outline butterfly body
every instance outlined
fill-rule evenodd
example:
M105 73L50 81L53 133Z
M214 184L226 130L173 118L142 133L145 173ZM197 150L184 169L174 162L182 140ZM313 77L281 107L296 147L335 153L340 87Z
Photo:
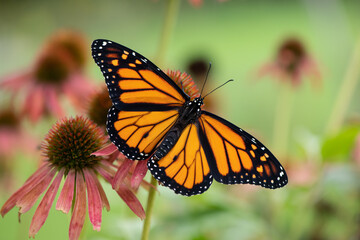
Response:
M148 160L148 167L153 176L165 186L180 194L188 196L202 193L210 187L214 179L219 182L226 184L234 184L245 183L258 185L268 188L278 188L287 184L287 177L285 171L274 155L259 141L242 129L215 114L202 110L203 100L201 96L192 100L180 87L154 64L139 53L111 41L98 39L93 42L92 49L94 60L102 70L113 104L108 113L107 130L111 140L126 157L133 160Z

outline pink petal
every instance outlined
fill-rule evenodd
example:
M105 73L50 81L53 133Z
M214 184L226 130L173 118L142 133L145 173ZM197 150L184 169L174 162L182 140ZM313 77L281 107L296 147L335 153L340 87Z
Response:
M44 92L46 95L47 102L46 100L47 109L51 112L56 116L60 118L64 116L65 115L63 110L61 106L60 107L59 97L56 91L57 91L57 89L53 87L46 87L44 90Z
M123 182L128 173L131 166L133 165L134 161L126 158L123 163L119 166L117 171L112 182L112 188L116 190L117 191L120 187L120 186Z
M59 210L65 213L68 213L71 208L73 200L74 189L75 181L75 170L71 169L66 177L66 179L63 188L57 201L56 208L56 210Z
M102 202L102 206L105 207L108 212L110 210L110 206L107 198L103 188L102 187L98 179L97 178L93 178L95 179L95 182L99 191ZM92 173L92 174L96 175L93 173Z
M69 239L72 240L77 240L79 237L84 223L86 212L86 187L84 179L82 175L82 174L77 173L76 176L76 190L75 203L73 212L69 228Z
M91 174L93 170L88 169L84 169L85 182L86 182L88 198L88 209L90 221L92 223L94 231L95 230L100 231L101 226L102 208L102 204L101 197L96 184L95 181L97 178L95 174Z
M80 73L74 73L70 76L69 76L68 80L65 85L64 85L62 90L63 92L68 98L76 108L80 109L84 108L86 101L90 95L92 95L95 90L95 88L88 79L84 77L82 73L78 72Z
M3 206L0 211L1 215L3 216L15 206L17 201L22 198L26 194L34 187L34 185L46 177L47 173L51 170L49 166L50 165L45 164L39 168L36 172L27 179L23 186L19 189L7 200Z
M146 215L145 216L145 212L141 204L134 193L130 190L124 185L120 185L118 190L117 191L118 194L124 201L128 206L136 215L142 219L145 219Z
M34 237L43 225L45 222L47 218L55 197L58 191L59 186L61 182L64 172L63 168L57 175L46 193L43 198L41 202L37 208L31 222L29 233L29 237Z
M31 77L32 73L28 70L27 70L22 73L18 74L14 74L10 76L7 76L0 80L0 87L2 88L6 88L10 89L14 91L19 91L27 85L30 80L31 83Z
M42 87L38 86L39 87L29 87L28 91L27 92L28 94L25 100L25 103L23 107L22 111L26 116L27 114L32 122L37 122L42 114L44 113L44 109L45 101Z
M42 193L46 190L54 176L57 170L54 168L38 183L34 183L37 185L33 185L29 192L28 192L20 199L16 202L16 207L17 205L20 209L19 208L19 213L24 213L31 209L31 208L35 203Z
M110 163L106 161L102 161L100 162L102 163L97 166L95 166L96 171L101 175L102 175L103 178L110 183L113 181L113 177L115 173L115 170L113 168L114 166Z
M99 150L93 153L92 154L92 155L99 156L107 156L115 152L116 151L118 151L117 147L113 144L112 143Z
M142 181L146 174L148 169L147 166L147 161L145 160L141 161L138 161L134 171L132 175L131 182L131 187L135 189L135 190L138 189Z

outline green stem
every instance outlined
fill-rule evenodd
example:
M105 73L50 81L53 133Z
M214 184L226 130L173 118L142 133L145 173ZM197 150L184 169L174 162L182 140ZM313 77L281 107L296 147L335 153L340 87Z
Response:
M168 0L166 3L166 11L161 35L159 43L156 61L156 64L162 67L163 63L164 65L165 54L169 44L173 28L174 28L176 20L180 2L179 0ZM142 233L141 240L147 240L149 237L151 217L153 208L156 190L156 187L150 188L147 202L146 213L146 219L145 217ZM157 180L151 176L151 184L157 187Z
M151 184L155 187L151 188L150 188L147 202L146 213L146 217L144 221L143 229L142 233L141 240L147 240L149 237L150 228L152 211L153 209L155 197L157 182L157 180L153 177L151 177Z
M338 131L342 124L345 118L345 115L353 95L356 89L357 82L360 78L360 37L354 49L352 58L351 59L346 72L335 103L326 129L326 133L332 133Z
M281 158L286 157L287 152L289 132L290 128L291 115L292 97L293 93L291 86L285 85L281 87L280 93L278 99L274 122L273 139L273 143L274 153Z
M165 15L164 22L160 39L158 49L156 61L156 64L162 67L163 67L165 56L166 51L167 51L172 33L172 31L175 25L175 22L177 18L180 1L178 0L169 0L167 1L166 2L166 11Z

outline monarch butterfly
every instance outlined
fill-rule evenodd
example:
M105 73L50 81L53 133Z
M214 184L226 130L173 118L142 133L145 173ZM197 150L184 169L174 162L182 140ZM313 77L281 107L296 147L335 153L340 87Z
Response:
M150 61L138 53L126 47L108 40L97 39L92 44L92 54L95 61L103 73L113 105L108 111L107 120L107 129L110 139L127 158L134 160L147 160L148 168L153 176L165 186L170 188L176 193L188 196L200 194L207 190L212 183L213 178L217 181L224 184L231 184L248 183L274 189L286 185L288 181L285 171L273 154L259 141L245 131L224 119L212 113L202 110L203 100L201 96L192 100L173 80Z

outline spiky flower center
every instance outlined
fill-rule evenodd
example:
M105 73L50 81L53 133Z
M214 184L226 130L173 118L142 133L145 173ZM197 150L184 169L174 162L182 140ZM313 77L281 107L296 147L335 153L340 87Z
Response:
M89 118L99 126L104 126L106 125L107 115L109 109L112 105L111 99L109 97L108 89L104 88L94 96L91 100L90 105L89 103L88 114Z
M92 168L99 162L100 158L90 154L100 149L104 145L105 138L100 128L89 120L83 117L72 118L66 119L56 124L49 132L43 144L44 153L46 157L51 163L60 169L64 168L67 173L71 168L80 171L85 168Z
M198 97L200 97L200 93L198 89L191 76L184 72L182 73L179 71L174 71L168 70L167 75L187 94L188 94L191 99L192 100L193 100Z

